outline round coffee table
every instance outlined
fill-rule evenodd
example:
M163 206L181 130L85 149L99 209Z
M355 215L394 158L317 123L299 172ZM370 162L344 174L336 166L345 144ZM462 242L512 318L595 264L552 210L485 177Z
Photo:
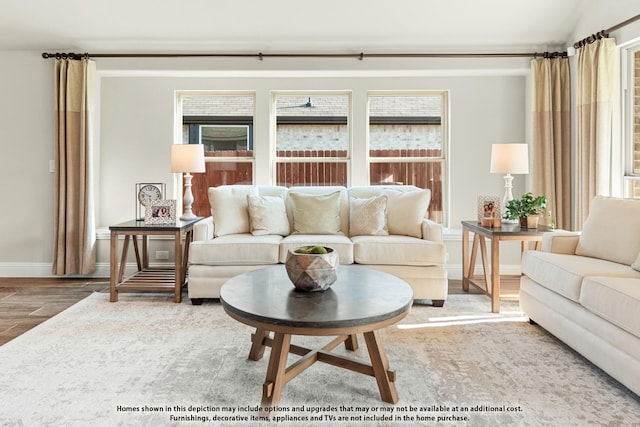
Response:
M390 274L359 266L339 266L337 281L327 290L322 292L307 292L296 290L287 275L283 264L252 271L235 276L223 285L220 292L220 301L227 314L242 323L255 327L249 359L258 360L262 358L266 346L272 347L263 390L261 405L264 413L271 415L278 404L284 385L317 361L375 377L383 401L393 403L399 401L395 383L395 371L390 369L387 357L376 331L396 323L407 315L413 302L412 288L404 281ZM356 334L364 334L371 364L329 353L343 342L348 350L356 350L358 346ZM291 344L291 335L338 336L321 348L313 350ZM286 364L288 353L303 356L288 368Z

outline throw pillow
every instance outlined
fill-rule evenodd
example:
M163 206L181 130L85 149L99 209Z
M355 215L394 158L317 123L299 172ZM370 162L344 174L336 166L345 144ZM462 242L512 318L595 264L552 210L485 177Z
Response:
M290 231L290 227L285 208L284 199L280 197L247 195L250 223L250 232L254 235L279 235L284 236L288 235Z
M403 235L422 238L422 222L426 215L430 200L430 191L424 189L403 192L398 190L389 189L385 189L382 194L387 196L387 210L388 232L392 235Z
M358 198L352 197L350 200L350 236L365 235L388 235L387 218L387 196L381 195L376 197L366 198Z
M291 192L289 196L292 202L293 222L293 234L342 234L341 230L340 207L340 192L338 191L325 195L314 195Z
M597 196L592 199L588 216L584 223L575 253L579 255L602 259L628 265L633 264L640 251L640 206L640 200L601 196Z
M247 185L240 185L236 186L227 186L213 187L209 188L208 192L212 216L214 221L214 237L232 234L249 233L250 229L247 199L247 195L257 195L257 188Z

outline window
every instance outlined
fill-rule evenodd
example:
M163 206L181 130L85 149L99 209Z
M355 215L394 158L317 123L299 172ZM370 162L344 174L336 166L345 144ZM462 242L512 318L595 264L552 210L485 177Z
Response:
M350 138L349 124L350 96L344 93L332 94L311 92L291 94L274 93L275 121L275 149L276 181L277 185L291 186L300 185L348 185L348 170Z
M254 94L218 94L204 93L202 94L186 94L181 96L183 123L183 143L203 144L205 149L206 173L194 174L192 181L192 189L195 201L192 209L197 216L208 216L210 209L208 201L208 188L226 184L252 184L254 167L253 136Z
M446 94L442 92L399 94L374 93L369 94L369 164L371 185L390 184L412 185L431 190L431 201L429 209L429 218L442 224L445 218L444 201L446 138L446 122L443 118L446 110Z
M636 47L635 51L631 50L629 65L628 80L630 89L628 91L630 98L628 103L630 112L628 122L627 139L629 143L628 151L630 160L627 167L627 173L625 177L625 197L640 198L640 47Z

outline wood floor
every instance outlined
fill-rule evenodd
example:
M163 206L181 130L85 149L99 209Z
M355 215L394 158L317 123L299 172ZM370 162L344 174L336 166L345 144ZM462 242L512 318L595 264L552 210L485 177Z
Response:
M96 279L33 278L0 278L0 346L57 314L94 292L109 292L109 282L107 278ZM463 292L461 288L461 280L449 280L449 294L459 294ZM478 289L472 288L469 293L482 293Z
M0 278L0 346L57 314L96 291L103 292L109 292L109 279L67 279L55 278L51 279L35 278Z

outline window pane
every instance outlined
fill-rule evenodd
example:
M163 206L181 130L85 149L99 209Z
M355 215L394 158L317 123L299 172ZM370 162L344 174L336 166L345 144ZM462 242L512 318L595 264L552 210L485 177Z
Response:
M429 208L429 218L442 224L445 218L443 198L445 172L444 129L442 115L445 99L443 94L380 95L376 94L369 96L369 143L370 165L370 185L412 185L431 190L431 200Z
M369 96L369 133L370 155L374 157L389 157L392 150L392 156L411 157L440 157L442 153L442 96L424 95L426 96Z
M204 94L182 96L183 116L183 143L203 144L205 148L206 172L193 174L192 187L195 201L192 209L196 215L205 217L211 215L208 200L208 187L231 184L253 184L253 129L254 97L249 95Z
M347 160L349 156L349 95L302 94L288 95L276 95L275 100L276 122L276 184L285 186L304 185L347 185Z

